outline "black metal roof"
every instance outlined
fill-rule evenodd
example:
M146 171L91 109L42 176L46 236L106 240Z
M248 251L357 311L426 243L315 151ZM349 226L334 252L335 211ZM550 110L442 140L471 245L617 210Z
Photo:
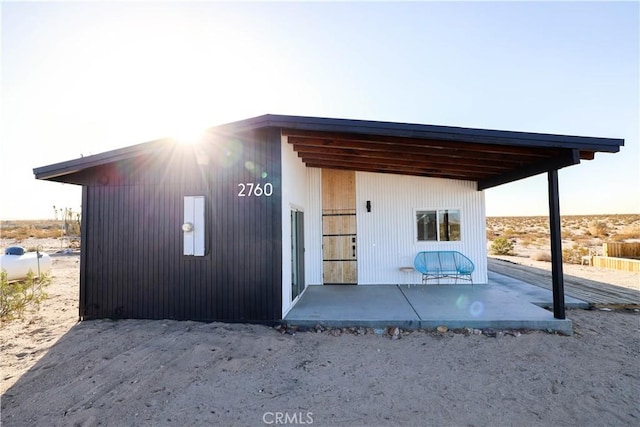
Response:
M403 123L359 120L278 115L265 115L209 128L208 135L228 135L265 128L280 128L306 166L440 177L476 181L480 190L578 163L582 160L592 160L596 152L618 152L624 144L624 139L574 136ZM166 138L33 169L35 178L74 183L72 175L89 168L155 152L173 144L174 139Z

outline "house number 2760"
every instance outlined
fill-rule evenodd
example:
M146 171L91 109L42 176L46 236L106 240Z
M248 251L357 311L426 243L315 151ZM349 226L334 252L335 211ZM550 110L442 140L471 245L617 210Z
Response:
M253 197L251 196L259 197L263 196L270 197L273 193L273 185L270 183L266 183L261 185L260 183L239 183L238 186L239 190L238 193L238 197Z

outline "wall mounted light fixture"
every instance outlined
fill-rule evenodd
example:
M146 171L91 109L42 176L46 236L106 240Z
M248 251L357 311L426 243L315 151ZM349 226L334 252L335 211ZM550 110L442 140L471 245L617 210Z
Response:
M368 200L366 202L366 208L367 212L371 212L371 202L372 201Z

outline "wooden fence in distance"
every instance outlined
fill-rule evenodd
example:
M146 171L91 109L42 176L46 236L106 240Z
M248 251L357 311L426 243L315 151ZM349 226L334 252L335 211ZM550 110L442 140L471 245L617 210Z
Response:
M635 259L623 258L612 257L598 256L593 256L592 260L591 262L593 266L598 267L614 269L624 271L632 272L636 272L640 273L640 260Z
M640 242L628 243L614 242L609 243L603 243L603 257L629 258L640 258Z

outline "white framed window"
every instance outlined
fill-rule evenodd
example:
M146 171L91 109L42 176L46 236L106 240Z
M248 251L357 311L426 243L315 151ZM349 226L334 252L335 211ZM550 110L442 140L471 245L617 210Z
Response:
M415 217L418 241L461 241L461 215L459 209L452 209L426 210L416 210Z

